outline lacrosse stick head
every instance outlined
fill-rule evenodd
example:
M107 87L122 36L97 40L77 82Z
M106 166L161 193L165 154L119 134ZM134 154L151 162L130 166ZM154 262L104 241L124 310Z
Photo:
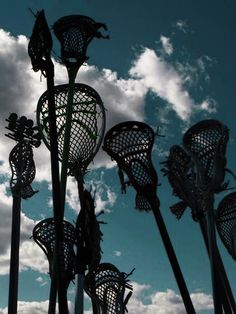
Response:
M106 30L105 24L97 23L92 19L86 16L80 15L69 15L61 18L54 23L53 28L54 32L56 36L60 42L61 46L61 57L62 61L66 66L68 68L75 66L78 68L88 59L86 53L88 45L94 37L101 38L109 38L102 35L98 30L102 27Z
M236 206L236 192L233 192L224 197L222 201L219 203L217 211L217 215L216 224L219 235L227 250L234 260L236 261Z
M91 194L88 190L83 190L83 200L82 207L76 221L76 237L78 254L77 255L77 261L78 273L82 268L82 270L88 266L89 270L96 268L99 264L101 259L101 249L100 242L102 239L102 232L100 231L100 227L99 223L95 214L95 210L94 199Z
M157 179L157 175L152 163L151 155L155 134L152 128L145 123L134 121L128 121L119 124L110 129L105 136L103 148L108 154L113 159L117 162L119 168L123 170L127 175L131 183L137 191L138 199L142 194L149 201L156 198Z
M104 134L105 124L105 111L102 100L97 92L88 85L76 83L74 86L74 90L71 127L70 134L70 139L68 163L68 167L71 175L76 175L76 171L79 169L83 172L96 154L100 146ZM55 86L54 91L56 116L57 136L59 159L62 161L64 144L66 122L67 104L68 106L67 100L69 84ZM48 95L46 91L39 99L37 109L37 120L39 131L46 145L50 150L50 142L49 131L50 127L49 122L49 112Z
M38 71L41 70L43 75L46 76L46 61L50 60L50 55L52 47L52 39L50 31L45 17L44 10L38 12L36 16L36 20L34 25L32 34L29 43L28 48L28 52L29 56L31 59L32 66L34 71Z
M39 147L41 143L41 139L36 126L34 126L34 121L30 119L26 119L28 118L26 116L22 116L18 118L18 115L15 113L11 113L7 119L5 120L9 123L7 124L6 129L10 131L9 133L5 134L5 136L18 142L20 142L24 140L31 144L31 145L35 147Z
M15 193L24 199L29 198L36 193L31 187L31 184L35 177L36 170L35 165L33 158L33 151L31 145L26 141L21 141L14 147L10 153L9 157L9 161L12 173L12 176L10 180L10 186L13 194Z
M127 278L129 275L121 272L113 265L109 263L102 263L94 270L88 273L85 278L85 291L91 298L95 302L96 306L102 310L102 314L125 314L126 305L132 293L132 286L128 282ZM125 298L125 292L126 288L131 290Z
M184 146L187 151L192 158L195 164L197 176L197 183L198 187L202 187L216 193L222 191L225 173L226 157L225 158L226 148L227 144L229 135L229 131L227 127L217 120L209 119L211 120L204 120L198 123L193 126L184 134L183 141Z
M47 257L49 264L49 271L50 277L53 273L53 258L55 246L55 224L53 218L48 218L41 221L34 227L32 236L34 240L40 247L44 252ZM63 243L61 243L60 252L61 256L63 256L63 265L60 265L60 271L63 272L65 278L68 284L74 277L74 262L75 254L73 249L75 242L75 235L74 237L75 231L74 226L70 223L64 220L63 223Z
M182 147L178 145L175 145L170 148L169 155L166 161L164 163L163 161L164 167L161 171L166 175L173 190L173 194L181 199L182 201L170 207L175 216L179 219L181 218L187 206L191 208L193 216L195 218L196 214L198 198L197 190L195 186L195 174L193 171L192 163L190 157Z

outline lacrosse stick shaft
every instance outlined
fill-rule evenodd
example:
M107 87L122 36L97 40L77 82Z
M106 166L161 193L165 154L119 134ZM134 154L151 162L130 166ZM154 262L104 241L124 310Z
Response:
M86 265L81 265L79 272L77 275L77 283L75 301L75 314L83 314L84 304L84 285L85 271ZM84 202L84 193L83 180L83 176L81 172L80 172L79 176L76 177L78 188L78 195L79 197L81 210L85 209ZM82 233L84 232L83 227L82 225ZM83 243L80 243L80 246L83 246ZM77 255L78 256L80 252L78 250ZM78 257L78 262L80 262L79 259Z
M48 314L55 314L56 310L56 305L57 293L57 289L56 280L55 278L51 278L51 284L50 288L49 303Z
M77 274L76 290L75 305L75 314L83 314L84 304L83 294L84 280L84 274L79 274L81 273Z
M194 314L196 313L191 300L185 281L180 267L175 253L168 233L162 216L158 205L157 202L153 202L152 207L153 213L158 227L161 235L162 240L168 256L172 269L174 273L175 277L177 283L183 300L186 311L189 314Z
M55 251L53 264L54 264L52 277L51 281L51 285L50 302L49 307L54 310L56 306L56 299L55 294L58 289L58 297L59 309L60 313L68 313L68 307L65 294L66 294L65 283L62 281L64 266L62 270L61 268L63 264L63 257L60 253L60 246L63 240L63 215L62 206L59 195L60 195L60 184L59 169L58 152L57 135L56 118L56 114L54 94L54 67L52 61L48 59L47 80L48 102L49 125L50 124L49 132L50 142L51 171L52 179L52 186L53 208L55 228Z
M19 195L15 195L14 197L13 195L13 205L12 222L11 245L10 268L9 286L8 309L8 314L16 314L17 312L18 287L19 260L19 254L20 232L20 226L21 204L21 198Z
M212 202L211 200L208 209L207 207L206 218L207 236L209 252L210 264L211 269L212 285L213 295L214 309L214 313L217 314L221 314L223 313L222 308L220 285L219 272L217 262L217 249L216 236L215 227L214 214Z
M63 152L61 170L61 199L62 213L64 213L65 202L66 194L67 176L68 164L69 155L70 143L71 125L72 121L73 105L74 89L74 85L77 72L77 69L76 71L70 70L72 71L68 71L69 75L69 85L67 102L66 117L65 129L64 138Z
M231 288L224 268L223 262L220 255L218 248L216 252L217 263L220 275L221 287L222 295L221 293L222 299L222 304L224 308L224 312L228 314L228 313L231 314L236 313L236 310L235 303ZM200 223L200 228L208 254L209 254L209 250L207 236L206 226L205 222L202 218L199 223Z

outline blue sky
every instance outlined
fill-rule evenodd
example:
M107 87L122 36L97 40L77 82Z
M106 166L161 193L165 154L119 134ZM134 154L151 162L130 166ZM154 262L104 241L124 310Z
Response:
M64 15L83 14L107 25L111 40L94 40L88 50L89 59L87 65L82 67L77 77L77 82L85 83L96 89L102 98L107 111L107 130L117 123L127 120L144 121L153 127L160 126L160 131L165 137L156 139L153 154L153 160L161 185L158 189L162 212L197 312L204 314L213 313L209 264L198 225L191 218L190 211L186 211L183 218L178 222L168 208L177 201L167 181L162 175L160 162L164 160L173 144L181 144L184 131L198 121L209 118L219 119L230 128L230 138L227 151L228 167L235 171L235 124L236 108L234 103L236 98L235 80L236 66L235 19L236 5L233 0L217 1L170 0L124 1L81 1L9 1L1 4L0 17L0 128L0 276L0 313L6 313L11 219L11 196L9 192L9 178L8 154L15 144L5 137L5 120L11 111L34 119L37 101L46 88L45 80L32 71L27 51L28 39L31 34L34 18L28 10L36 11L44 8L49 26ZM101 261L114 263L121 271L129 272L135 266L132 278L135 292L128 305L129 313L147 314L160 313L185 313L177 287L152 214L141 213L134 210L134 191L130 187L126 195L121 195L116 167L103 152L99 152L94 161L86 178L86 184L96 189L96 210L105 209L106 213L101 219L109 223L102 226L103 236L102 248L104 253ZM34 188L41 191L32 198L22 202L22 217L19 295L19 313L47 313L47 303L50 284L47 259L30 238L34 225L42 219L52 216L49 159L48 150L42 145L34 152L37 171ZM76 185L71 178L68 182L66 219L73 222L79 210ZM236 293L236 266L218 238L220 250L234 293ZM66 69L55 61L55 84L67 83ZM72 284L68 294L71 304L74 299ZM59 54L58 45L54 37L55 53ZM90 306L86 300L86 309L89 314ZM233 187L235 182L230 178Z

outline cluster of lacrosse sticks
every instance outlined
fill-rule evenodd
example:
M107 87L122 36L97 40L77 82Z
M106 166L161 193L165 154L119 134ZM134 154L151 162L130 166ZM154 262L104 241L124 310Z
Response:
M12 247L9 296L9 313L13 314L17 313L17 295L19 251L20 200L35 195L31 185L35 175L32 146L39 147L41 138L50 151L51 161L53 217L40 221L33 230L33 239L42 249L48 258L51 283L48 314L55 313L57 298L59 306L59 313L68 313L67 291L70 283L76 276L77 282L76 287L75 314L83 314L83 291L85 290L92 300L93 313L113 314L123 314L132 292L132 287L128 282L128 274L121 272L111 263L101 263L101 253L100 242L102 235L95 211L94 199L89 191L84 188L84 177L88 166L98 151L103 140L103 150L118 164L122 192L126 192L126 186L132 185L136 191L136 208L141 211L153 212L166 252L182 297L186 312L191 314L195 312L184 278L160 211L160 202L156 194L158 179L151 157L155 139L158 135L152 128L143 122L127 121L114 126L104 136L105 126L105 110L99 94L90 86L75 82L78 70L87 59L86 52L88 45L93 38L108 38L99 31L100 27L106 30L106 26L82 15L65 16L54 23L52 28L61 45L60 62L66 66L69 80L68 84L54 86L54 65L51 58L52 38L43 10L37 13L28 49L34 71L40 71L47 79L47 90L39 99L37 107L37 127L33 127L33 121L13 114L8 119L9 137L19 142L10 154L10 163L12 171L11 188L13 196L13 214ZM187 207L191 209L193 219L199 223L210 261L215 314L235 313L235 302L217 245L215 227L230 254L236 260L236 193L229 194L220 203L217 210L214 209L214 195L227 189L228 185L225 181L226 163L226 147L228 139L228 128L216 120L204 120L191 127L183 136L183 147L176 145L172 147L162 170L168 178L174 193L182 200L170 208L179 220ZM75 226L64 219L66 187L68 174L73 176L77 183L81 209ZM130 290L127 295L126 288Z
M12 113L7 120L8 124L7 129L11 131L6 135L18 143L10 154L10 163L12 171L11 188L13 197L12 238L8 313L17 314L19 253L21 198L27 199L37 193L32 189L31 184L35 176L35 167L32 146L39 147L41 139L50 151L51 165L53 212L53 217L42 220L34 227L32 237L44 252L48 259L51 282L48 313L56 313L56 303L61 314L69 313L67 297L67 292L70 282L76 277L75 313L82 314L84 310L83 294L85 290L92 299L93 313L125 313L127 303L132 291L132 287L128 282L128 274L121 272L113 265L109 263L101 263L101 253L100 242L102 235L95 211L94 197L84 186L84 177L87 167L97 153L103 138L105 127L105 112L102 100L97 92L91 86L74 82L80 67L87 59L86 52L88 45L94 37L99 38L109 38L102 35L98 29L107 27L103 24L97 23L87 16L77 15L65 16L55 22L52 28L61 45L61 51L60 62L66 66L69 79L68 84L54 86L54 65L51 57L52 43L51 33L43 10L34 15L36 19L31 37L29 42L28 51L34 71L41 71L47 82L47 89L39 99L37 107L37 126L33 126L33 121L23 116L18 119L17 114ZM75 226L64 219L66 187L68 174L73 176L77 182L79 199L81 208ZM126 294L126 289L131 291Z

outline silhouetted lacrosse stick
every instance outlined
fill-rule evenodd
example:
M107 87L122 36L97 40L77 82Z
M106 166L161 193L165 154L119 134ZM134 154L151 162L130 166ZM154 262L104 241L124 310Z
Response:
M127 175L131 183L137 192L136 205L140 210L148 210L152 209L167 253L178 285L186 308L187 313L195 313L186 284L184 279L172 245L164 222L159 207L159 201L156 195L157 181L157 175L152 163L151 156L152 148L154 141L155 134L152 128L145 123L133 121L128 121L117 125L110 129L105 136L103 149L117 162L119 168L123 170Z
M27 199L33 196L37 192L32 189L31 184L34 179L36 170L33 158L33 153L32 146L38 147L41 144L37 134L35 134L36 129L33 126L33 121L23 116L18 119L17 114L13 113L5 120L9 123L6 128L11 132L5 135L18 142L9 154L9 161L12 173L12 176L10 182L10 186L13 198L11 237L10 275L9 282L8 309L8 314L17 314L18 283L19 261L20 228L21 202L21 198Z
M225 246L227 250L234 260L236 260L236 192L233 192L224 197L221 201L218 206L217 213L217 217L216 221L217 229L221 239Z
M109 263L102 263L95 268L86 275L85 282L85 291L91 298L96 305L98 314L125 314L127 304L132 293L132 287L128 282L127 278L133 271L129 275L119 271L115 266ZM125 297L126 289L131 290Z
M60 244L59 242L61 260L60 258L59 270L61 274L62 285L61 285L64 290L63 296L64 298L63 303L67 305L67 289L70 283L70 281L74 279L74 265L75 255L74 251L75 239L75 230L72 224L64 220L63 221L63 240ZM52 278L55 274L53 269L55 266L55 261L54 257L55 251L55 224L53 218L48 218L41 221L34 227L32 236L34 240L40 247L43 251L47 257L49 264L49 273ZM68 307L65 313L68 313Z
M217 249L215 230L215 220L213 207L214 199L214 193L222 191L225 174L225 170L226 160L225 156L228 139L228 128L218 121L216 120L204 120L194 125L184 134L183 143L185 148L193 160L196 170L196 185L200 194L201 208L205 215L208 235L208 243L212 277L212 281L214 305L216 313L222 313L219 274L216 255Z
M55 234L56 238L55 243L55 268L54 266L55 275L51 283L54 288L54 296L52 293L49 303L50 313L55 313L57 288L58 290L58 296L59 308L61 312L65 312L67 308L67 304L63 304L61 300L65 299L62 294L64 290L61 286L62 281L60 278L61 275L58 269L58 264L60 264L59 245L63 237L63 232L62 223L63 219L62 208L59 195L60 195L60 188L59 165L58 157L57 134L55 110L54 91L54 66L51 59L52 39L50 31L43 10L37 13L33 31L29 42L28 51L34 71L40 71L47 78L47 89L48 113L48 124L50 125L48 139L51 149L50 153L51 165L52 187L53 211L55 222Z
M108 40L109 36L103 36L99 31L100 27L107 31L106 25L102 23L98 23L89 17L81 15L72 15L68 16L65 16L61 18L54 23L53 28L55 34L61 44L61 60L66 66L70 76L70 72L75 71L75 76L80 67L88 58L86 55L88 46L93 38L104 38Z
M102 239L102 233L99 224L103 222L97 221L97 217L95 214L95 209L94 200L89 191L84 190L83 195L83 206L82 206L76 221L76 239L77 249L76 272L78 275L77 290L76 294L75 307L78 311L78 312L82 312L83 306L83 287L85 270L87 269L90 271L94 269L99 265L101 258L101 252L102 254L100 243ZM95 306L92 300L93 305L94 313L95 314Z
M194 165L190 157L183 148L177 145L171 147L169 155L166 161L162 163L166 166L162 170L168 178L169 182L173 189L173 194L181 199L181 201L170 207L171 210L179 220L188 206L191 210L193 219L199 222L201 230L208 254L209 254L209 247L207 237L206 223L204 217L201 206L201 193L199 193L196 183L197 176L194 169ZM229 284L222 260L217 249L216 256L220 275L222 298L222 303L224 307L225 313L234 313L235 309L235 304L231 289Z
M88 85L76 83L74 87L74 91L72 111L72 115L70 135L68 151L68 166L70 174L83 181L83 177L87 167L96 154L100 146L103 137L105 126L105 110L101 99L98 93ZM69 87L67 84L64 85L55 86L54 91L56 111L57 137L58 145L59 159L63 160L66 123L67 105L67 98ZM37 110L37 120L43 140L48 148L50 149L49 133L50 129L48 111L48 102L47 93L45 92L39 99ZM65 194L60 196L63 198L62 205L64 204Z
M105 110L101 98L95 90L84 84L74 84L74 91L71 123L69 144L68 149L68 163L69 173L77 179L81 208L83 208L83 195L84 191L83 184L83 178L87 167L96 154L101 144L105 128ZM59 157L63 161L65 133L66 131L67 99L69 89L69 85L61 85L54 88L56 111L57 134ZM37 111L37 120L44 142L50 150L49 134L50 128L48 114L48 106L47 95L45 92L39 100ZM64 189L61 193L61 197L62 209L64 209L65 197L65 192ZM64 175L62 173L62 180ZM66 181L64 177L64 184Z
M62 158L61 177L61 191L62 197L65 195L67 178L68 164L71 157L70 152L71 138L75 136L72 129L74 109L74 95L76 94L78 100L78 85L75 86L75 80L78 70L83 63L87 60L86 51L89 44L94 37L101 38L109 38L104 36L97 30L102 27L106 30L105 24L97 23L92 19L88 17L80 15L69 15L61 18L53 24L53 29L55 34L61 44L61 60L65 65L67 69L69 78L69 83L66 96L67 100L66 112L64 114L65 121L64 121ZM80 101L85 101L88 95L91 96L91 88L80 85L81 90ZM82 94L85 90L85 96L82 100ZM97 136L97 133L91 133L91 136ZM82 110L85 110L86 105L85 103ZM83 127L88 127L86 122ZM93 90L92 94L97 93ZM95 98L100 97L96 94ZM62 207L64 204L63 199L62 201ZM93 114L90 113L90 119ZM95 119L96 115L94 115Z
M84 190L83 196L84 200L84 207L82 207L77 218L76 225L76 239L78 251L77 262L77 266L83 270L84 268L88 267L89 270L96 268L99 264L101 259L101 248L100 243L102 239L102 233L99 225L104 222L99 222L95 213L95 209L94 200L91 194L88 190Z

